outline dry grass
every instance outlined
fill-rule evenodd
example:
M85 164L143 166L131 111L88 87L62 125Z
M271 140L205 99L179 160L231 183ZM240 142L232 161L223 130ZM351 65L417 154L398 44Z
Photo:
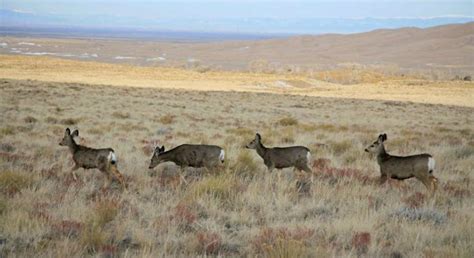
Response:
M118 86L144 87L209 91L224 91L259 92L342 98L369 99L453 105L474 107L473 97L474 82L464 81L430 81L407 77L382 77L378 74L369 71L344 69L326 72L322 72L312 75L229 72L210 71L205 73L192 70L158 67L140 67L128 65L110 64L59 59L46 57L12 56L0 55L0 78L21 79L33 79L42 81L112 85ZM70 85L69 90L79 92L77 87ZM347 83L356 83L351 85L343 85Z
M389 101L381 94L383 100L365 100L256 93L186 91L166 89L120 87L3 79L0 83L0 246L0 256L129 256L194 256L201 255L295 257L341 256L394 257L470 257L473 252L473 207L472 189L474 154L473 107L466 107ZM362 150L382 132L388 133L387 149L393 154L432 153L437 161L436 175L440 181L439 192L431 199L421 183L413 179L379 186L376 182L379 175L375 158ZM124 174L129 185L128 191L122 192L120 186L114 183L109 189L101 190L104 178L101 172L78 170L81 182L73 182L69 170L73 166L69 150L58 145L67 126L80 129L79 143L92 147L113 147L118 157L118 167ZM222 146L226 149L225 167L221 171L185 170L189 185L179 185L176 165L164 164L149 172L148 166L154 144L164 145L169 149L180 144L205 142ZM313 182L303 195L298 193L297 184L302 184L290 168L269 174L254 150L244 149L244 145L253 139L256 131L262 134L264 143L270 146L303 145L310 147L313 155ZM445 87L430 84L431 94L425 98L438 104L432 95L444 94ZM453 86L459 96L472 94L472 84ZM442 96L444 103L457 102L462 105L462 98ZM32 78L40 78L39 70L32 68ZM395 87L393 91L403 95L404 87ZM204 76L218 76L209 70ZM191 86L199 87L206 79Z

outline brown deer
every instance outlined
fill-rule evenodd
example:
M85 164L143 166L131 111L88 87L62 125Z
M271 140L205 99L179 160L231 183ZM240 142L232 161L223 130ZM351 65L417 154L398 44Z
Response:
M254 138L250 143L246 145L246 148L251 149L255 149L258 155L263 158L265 164L269 172L272 172L274 168L279 169L293 167L296 169L310 173L312 172L310 168L309 164L311 157L310 150L306 147L302 146L280 147L268 148L264 146L261 142L261 136L258 132Z
M118 170L116 156L112 148L95 149L80 145L75 142L74 137L78 137L79 133L76 129L72 134L69 128L67 128L63 138L59 145L68 147L72 154L75 165L71 170L72 175L74 180L77 180L76 170L79 168L90 169L98 169L106 175L108 180L104 184L104 188L108 187L109 183L112 181L113 177L120 182L123 188L126 188L123 176Z
M421 181L432 194L437 190L438 179L432 175L435 167L435 159L429 154L422 154L407 156L393 156L387 153L384 146L384 142L388 139L386 134L380 134L377 140L365 149L366 152L377 154L377 161L380 167L380 171L381 175L380 182L382 184L389 178L400 180L408 179L414 177Z
M165 152L165 146L155 148L149 167L149 169L152 169L161 163L166 162L172 162L181 167L181 172L183 172L186 167L193 167L197 168L204 167L209 170L215 168L224 163L225 155L225 151L221 147L213 145L203 145L183 144ZM182 174L181 175L181 179L186 183L187 183Z

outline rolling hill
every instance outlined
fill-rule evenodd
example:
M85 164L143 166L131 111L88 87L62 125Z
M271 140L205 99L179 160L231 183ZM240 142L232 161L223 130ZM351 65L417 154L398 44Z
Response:
M309 35L259 40L217 41L197 42L167 40L163 41L128 39L89 39L21 37L0 37L0 43L4 44L0 50L0 54L50 55L75 59L89 59L97 61L126 63L152 66L156 65L173 66L190 64L232 70L245 70L258 60L263 61L266 65L279 68L288 66L324 69L342 65L355 64L381 66L392 66L415 70L445 69L451 71L462 71L462 74L471 74L474 69L474 23L445 25L423 29L417 28L384 29L363 33L345 35L341 34ZM25 41L32 44L25 46Z

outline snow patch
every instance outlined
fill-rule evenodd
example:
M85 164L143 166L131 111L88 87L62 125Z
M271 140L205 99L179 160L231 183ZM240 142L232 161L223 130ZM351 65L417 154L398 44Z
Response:
M118 60L129 60L136 59L136 57L126 56L116 56L115 59Z
M146 60L147 62L160 61L165 61L166 59L166 58L159 56L161 57L147 58Z
M275 82L275 86L282 88L292 88L293 86L283 81L279 81L281 80Z
M35 43L27 42L19 42L18 45L22 45L35 46L36 44Z

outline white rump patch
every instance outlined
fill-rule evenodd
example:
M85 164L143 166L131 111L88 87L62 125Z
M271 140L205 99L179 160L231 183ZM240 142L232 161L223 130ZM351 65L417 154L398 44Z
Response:
M219 156L220 161L223 162L224 162L225 156L225 151L223 150L221 150Z
M115 164L117 160L116 157L115 153L111 151L108 156L108 160L113 164Z
M434 171L435 166L435 162L434 158L430 157L428 159L428 171L432 172L433 171Z
M307 157L307 162L309 163L311 159L311 154L308 150L306 157Z

